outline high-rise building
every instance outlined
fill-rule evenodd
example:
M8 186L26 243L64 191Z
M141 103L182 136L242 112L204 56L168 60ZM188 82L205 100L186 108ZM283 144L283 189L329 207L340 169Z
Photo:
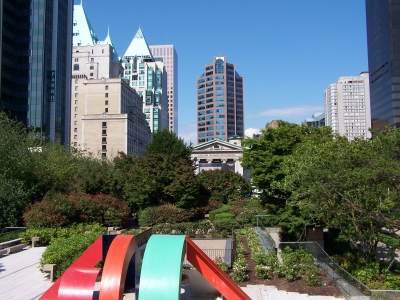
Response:
M314 113L311 118L307 118L303 123L309 127L324 127L325 125L325 113Z
M371 134L369 130L371 123L369 91L369 79L368 72L363 72L358 76L352 76L340 77L337 83L330 84L328 88L324 92L325 118L325 122L326 126L330 126L335 134L336 133L348 137L349 140L354 140L354 138L370 138Z
M383 129L389 125L397 128L400 127L400 49L399 45L400 37L400 0L366 0L366 19L367 31L368 61L370 78L371 108L372 127L378 129Z
M169 130L174 133L178 134L178 57L175 49L173 45L150 45L149 47L152 52L153 57L161 57L163 60L167 75L167 95L168 101L169 123Z
M43 0L39 1L27 0L22 1L10 0L0 0L1 19L0 24L0 84L1 88L0 97L0 107L9 112L15 117L26 125L36 130L40 135L65 144L69 144L70 112L71 55L72 47L72 28L73 0Z
M213 140L217 140L228 141L228 138L235 136L244 137L244 94L243 89L244 79L236 72L235 65L228 63L225 56L215 56L213 62L204 66L204 72L197 80L197 142L201 143Z
M143 103L142 99L123 77L124 71L110 37L109 31L104 42L98 39L84 11L82 4L74 6L74 33L72 59L72 65L71 140L73 146L98 156L113 158L121 151L129 155L143 155L147 145L151 139L151 133L143 112Z
M139 29L131 42L122 59L122 64L125 70L124 77L143 99L143 111L146 115L146 119L150 127L152 132L165 128L169 128L167 88L167 76L164 64L162 58L154 58L149 48L141 29Z

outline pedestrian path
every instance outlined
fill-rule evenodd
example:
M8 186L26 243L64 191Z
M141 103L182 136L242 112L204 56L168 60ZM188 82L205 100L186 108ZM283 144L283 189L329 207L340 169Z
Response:
M241 288L247 295L251 297L252 300L335 300L346 299L341 297L327 296L311 295L294 292L290 292L279 290L274 286L256 285L250 285Z
M22 251L8 255L0 255L0 287L1 299L15 299L28 300L37 299L53 284L45 277L47 276L39 271L39 261L46 247L39 247L31 248L27 247Z

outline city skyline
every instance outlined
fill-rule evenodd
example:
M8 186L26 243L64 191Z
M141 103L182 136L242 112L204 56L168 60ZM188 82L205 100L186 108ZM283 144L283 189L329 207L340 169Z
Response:
M83 6L99 39L104 39L109 29L113 43L119 55L123 54L138 28L142 29L149 45L173 44L179 56L179 120L178 135L184 138L186 142L196 142L196 86L193 81L202 74L199 71L210 58L222 54L230 59L246 80L245 103L245 119L246 129L255 128L262 128L273 119L281 119L299 124L314 113L323 111L324 101L323 92L328 85L342 76L350 76L368 70L367 54L365 5L364 0L344 1L346 0L311 2L256 2L250 5L240 2L231 3L226 1L197 3L193 2L175 1L168 3L149 1L146 8L155 7L167 18L148 18L145 13L134 15L134 19L126 17L117 18L111 17L119 14L122 6L126 12L136 7L133 2L122 0L116 5L110 2L100 6L93 0L84 0Z

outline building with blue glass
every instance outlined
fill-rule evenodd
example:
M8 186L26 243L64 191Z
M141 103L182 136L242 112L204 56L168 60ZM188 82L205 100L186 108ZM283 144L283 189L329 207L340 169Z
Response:
M139 29L136 33L128 48L122 58L122 64L124 68L124 78L129 84L133 88L137 91L138 95L142 97L143 101L143 111L145 114L147 122L150 126L151 132L155 132L160 129L169 128L169 117L167 91L167 74L162 57L154 57L148 45L141 29Z
M1 88L0 97L0 107L37 132L42 136L65 144L69 144L70 116L70 101L72 33L73 0L0 0L1 19L0 28L0 84Z
M370 79L370 92L371 110L372 128L379 129L383 129L389 125L397 128L400 127L400 0L366 0L366 18L367 32L368 60Z
M204 72L197 80L197 143L201 143L216 140L228 141L229 138L235 136L244 137L244 79L236 72L235 65L228 63L225 56L215 56L213 62L204 66Z

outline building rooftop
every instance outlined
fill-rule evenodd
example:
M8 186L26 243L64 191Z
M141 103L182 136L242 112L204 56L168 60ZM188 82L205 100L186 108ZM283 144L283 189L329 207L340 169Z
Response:
M124 55L124 57L138 57L150 59L154 62L154 59L141 29L139 28Z

